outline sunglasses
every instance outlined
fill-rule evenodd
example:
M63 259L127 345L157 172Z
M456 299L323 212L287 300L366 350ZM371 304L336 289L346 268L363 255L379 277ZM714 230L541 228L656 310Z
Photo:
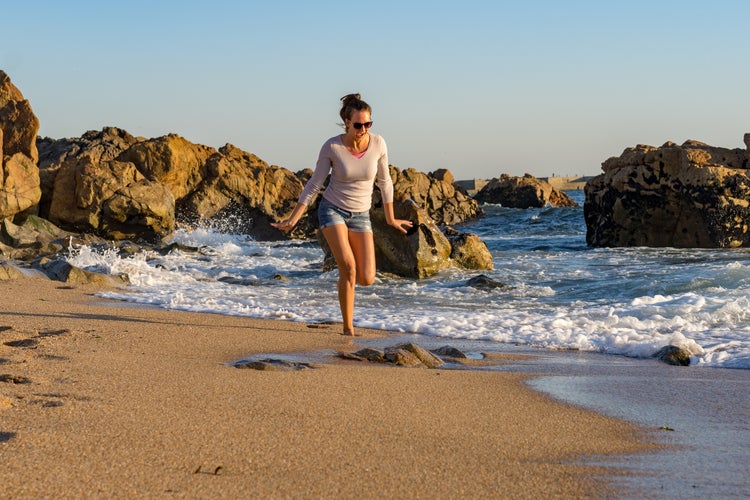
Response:
M374 123L372 121L364 122L364 123L356 122L352 122L353 127L357 130L361 130L364 126L365 129L370 129L373 124Z

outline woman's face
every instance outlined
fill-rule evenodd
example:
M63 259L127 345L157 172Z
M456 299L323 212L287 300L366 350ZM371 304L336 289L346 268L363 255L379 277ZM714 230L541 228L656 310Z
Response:
M348 134L353 134L355 138L359 139L364 137L368 133L369 127L367 124L372 125L370 111L354 111L346 122ZM362 124L358 129L354 124Z

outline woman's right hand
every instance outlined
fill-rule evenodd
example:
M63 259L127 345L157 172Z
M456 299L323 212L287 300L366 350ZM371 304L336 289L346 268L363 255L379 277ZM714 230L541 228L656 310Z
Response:
M292 230L296 224L297 221L292 220L292 217L285 220L277 223L271 223L270 225L286 233Z

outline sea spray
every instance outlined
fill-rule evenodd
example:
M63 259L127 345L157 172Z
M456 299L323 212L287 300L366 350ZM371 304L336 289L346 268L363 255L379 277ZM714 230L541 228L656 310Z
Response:
M743 249L587 248L582 208L507 209L486 205L484 217L460 229L479 234L493 254L495 269L485 275L510 286L486 290L471 287L468 281L478 273L450 269L428 279L414 280L379 274L371 287L357 289L355 325L450 338L477 339L555 349L573 349L647 358L666 345L680 345L692 354L691 365L750 369L750 251ZM221 232L213 228L175 231L172 241L200 251L182 251L179 246L165 255L150 250L123 257L114 249L96 251L86 246L71 250L70 263L88 269L129 275L132 286L101 294L110 298L174 309L253 317L313 322L341 320L336 293L337 271L322 271L323 254L316 241L257 242L245 235Z

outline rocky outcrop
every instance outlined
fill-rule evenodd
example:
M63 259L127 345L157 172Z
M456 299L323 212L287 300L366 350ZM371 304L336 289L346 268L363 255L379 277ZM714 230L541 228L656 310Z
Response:
M564 207L576 207L577 203L565 193L557 190L549 183L527 174L522 177L514 177L504 174L499 178L493 179L478 192L474 198L477 202L496 204L509 208L539 208L547 206Z
M176 201L183 199L193 192L205 177L207 160L216 153L216 149L201 145L194 144L175 134L169 135L153 139L137 142L118 155L117 160L133 163L146 178L152 181L157 181L168 187Z
M282 220L292 211L303 188L302 182L290 171L280 167L268 165L265 161L232 145L228 144L207 160L204 177L192 193L179 202L179 218L190 221L218 221L225 224L229 221L229 229L253 235L258 239L269 240L285 238L284 234L270 226L270 222L277 222ZM292 237L314 237L314 230L305 218L292 233Z
M493 264L491 255L486 245L475 235L464 235L455 231L451 233L455 246L425 211L410 199L394 202L394 214L398 218L412 221L413 226L406 235L386 223L378 192L371 214L375 243L377 266L380 271L391 273L406 277L421 278L433 275L444 269L455 267L473 269L493 269Z
M39 119L34 115L29 101L24 98L21 92L11 81L6 73L0 70L0 124L3 131L3 147L4 155L11 156L20 153L29 158L36 164L38 160L38 154L36 146L36 140L39 127Z
M37 165L38 155L36 139L40 123L31 108L29 101L25 99L19 89L13 85L6 73L0 70L0 219L14 216L36 205L41 197L40 182Z
M464 190L456 189L453 176L449 171L444 169L428 174L411 169L401 170L391 165L390 169L395 191L402 198L409 198L428 213L437 225L455 225L477 217L482 213L476 201L466 194Z
M592 246L713 247L740 247L750 245L750 179L747 174L749 162L747 150L714 147L697 141L688 141L680 146L669 141L660 147L640 145L625 150L622 155L608 159L601 165L604 173L590 180L585 187L584 215L587 227L587 243Z
M54 223L65 228L81 232L92 232L113 239L136 239L157 240L172 233L174 229L174 199L169 189L161 183L147 180L132 163L113 160L96 160L94 156L85 153L80 156L67 158L56 170L52 187L47 218Z

